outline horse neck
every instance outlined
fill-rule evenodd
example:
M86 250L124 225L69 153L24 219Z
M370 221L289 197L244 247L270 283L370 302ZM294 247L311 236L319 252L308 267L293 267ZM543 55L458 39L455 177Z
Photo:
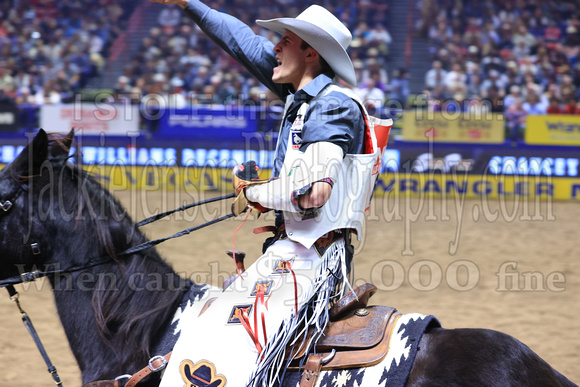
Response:
M135 372L147 364L151 351L158 340L169 327L176 309L191 283L179 277L152 247L128 257L111 258L107 263L74 273L58 274L51 279L58 313L72 350L81 369L84 383L101 379L109 379L124 374ZM118 252L147 241L145 237L136 229L129 217L116 221L88 221L80 225L74 221L59 226L48 236L51 246L47 250L51 256L50 261L62 268L85 264L101 255L107 255L114 251Z
M158 340L169 327L174 314L188 285L187 281L181 279L154 253L135 255L119 263L111 263L86 271L58 277L53 279L54 295L59 316L71 347L83 374L83 382L112 378L123 374L135 372L147 364L152 349Z

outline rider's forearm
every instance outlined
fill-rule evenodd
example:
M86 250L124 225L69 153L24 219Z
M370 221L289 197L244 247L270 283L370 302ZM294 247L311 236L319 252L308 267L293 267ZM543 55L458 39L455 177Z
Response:
M301 212L307 209L322 207L330 197L333 185L337 180L341 172L344 153L340 147L330 142L318 142L308 146L305 152L298 156L284 170L279 179L274 180L266 184L252 186L245 189L246 198L251 202L256 202L265 207L290 212Z

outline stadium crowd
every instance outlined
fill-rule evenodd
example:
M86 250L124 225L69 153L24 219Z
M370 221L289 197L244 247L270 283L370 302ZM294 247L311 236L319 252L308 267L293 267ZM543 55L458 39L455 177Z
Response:
M453 109L476 113L503 112L511 138L520 136L528 114L580 114L580 71L578 55L580 50L580 18L573 0L520 0L510 1L488 0L421 0L418 5L421 16L416 25L418 36L429 41L430 51L426 59L433 63L425 75L425 90L430 110ZM128 0L8 0L0 3L0 100L37 105L67 102L104 69L110 45L124 29L135 4ZM159 13L157 23L142 41L137 53L125 67L114 88L117 95L161 95L171 106L182 107L192 104L262 104L272 98L264 87L203 34L178 7L163 7ZM390 100L401 101L404 107L409 99L409 82L406 69L391 69L389 78L386 67L391 39L389 32L389 3L365 0L352 1L342 0L325 5L343 20L354 35L349 52L360 80L356 91L369 107L380 107ZM305 0L216 0L211 7L235 15L248 24L259 34L275 42L278 38L271 32L256 25L253 21L298 13L311 3Z
M519 138L524 130L527 114L580 114L580 71L578 54L580 50L580 20L576 1L558 0L549 1L529 0L504 1L494 0L467 0L463 1L447 0L422 0L419 5L422 16L416 26L420 36L429 40L432 65L425 75L425 92L428 96L429 109L441 110L449 106L472 112L484 113L489 111L504 113L509 136L513 139Z
M137 54L126 67L115 88L119 95L130 93L134 95L154 94L166 97L171 106L182 107L191 104L260 104L272 97L252 76L209 39L178 7L165 7L159 12L158 23L143 40ZM388 23L388 2L339 1L327 7L340 17L354 33L350 54L359 73L358 78L363 86L360 90L364 98L383 104L386 99L390 86L385 64L392 39L386 27ZM275 42L279 39L275 34L256 25L255 19L266 19L298 13L312 2L303 0L294 1L282 0L236 0L212 2L211 7L232 14L250 26L260 35Z
M75 93L85 87L90 79L98 75L105 65L109 47L115 39L124 29L132 8L132 0L5 0L0 3L0 99L8 103L24 103L33 105L54 104L72 101Z

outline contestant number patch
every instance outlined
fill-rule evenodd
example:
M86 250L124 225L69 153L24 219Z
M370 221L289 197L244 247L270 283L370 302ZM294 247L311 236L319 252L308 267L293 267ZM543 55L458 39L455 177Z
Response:
M265 297L269 295L273 285L274 280L265 280L261 281L256 281L256 282L252 291L249 296L256 297L261 288Z
M241 320L242 312L246 313L246 315L249 315L251 311L253 305L249 304L247 305L235 305L229 315L227 323L230 324L241 324Z
M294 257L287 259L279 259L275 261L274 268L272 274L283 274L288 273L290 272L290 268L294 262Z

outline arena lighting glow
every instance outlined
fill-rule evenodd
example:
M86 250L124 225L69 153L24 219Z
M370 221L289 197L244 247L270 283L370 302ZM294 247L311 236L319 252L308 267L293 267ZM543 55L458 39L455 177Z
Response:
M24 146L18 146L4 145L0 147L0 162L4 164L11 163L24 148Z
M489 172L497 175L501 174L506 175L542 175L549 176L578 177L578 169L580 162L578 158L557 158L525 157L503 156L493 156L490 160L488 167Z

